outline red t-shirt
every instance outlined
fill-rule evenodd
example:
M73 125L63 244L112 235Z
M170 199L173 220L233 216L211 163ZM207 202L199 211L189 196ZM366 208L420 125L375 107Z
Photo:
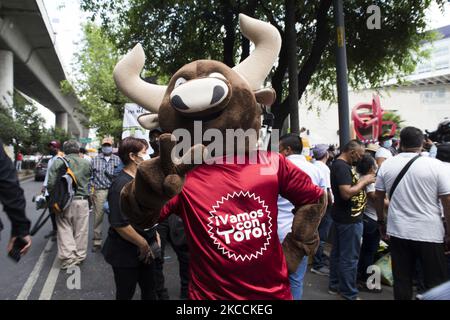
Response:
M317 202L323 191L312 183L310 177L278 153L260 153L259 164L203 164L188 173L182 192L167 203L161 211L161 221L171 213L179 214L184 221L190 254L190 274L189 299L222 299L245 300L272 299L292 299L289 283L287 267L281 245L277 233L277 204L278 194L289 200L296 206Z

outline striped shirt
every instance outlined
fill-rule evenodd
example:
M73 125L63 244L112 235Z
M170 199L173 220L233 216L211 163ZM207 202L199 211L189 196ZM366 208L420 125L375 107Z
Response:
M95 190L108 189L112 182L112 178L114 174L115 169L120 165L121 161L119 157L115 155L113 155L106 157L102 154L101 154L93 158L91 162L92 173L91 184L94 186Z

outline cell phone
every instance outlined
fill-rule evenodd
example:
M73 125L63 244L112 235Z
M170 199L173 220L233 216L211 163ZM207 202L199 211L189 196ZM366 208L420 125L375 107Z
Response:
M16 262L20 262L19 261L21 257L21 253L20 252L28 243L26 240L21 237L17 237L14 242L12 250L8 253L8 256Z

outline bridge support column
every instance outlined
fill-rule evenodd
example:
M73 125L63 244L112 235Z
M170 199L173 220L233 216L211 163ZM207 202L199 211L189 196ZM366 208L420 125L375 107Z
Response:
M12 112L13 104L13 92L14 88L13 65L13 53L10 51L0 50L0 105L9 108Z
M60 128L67 132L68 132L68 113L64 112L60 112L55 114L56 116L56 127Z

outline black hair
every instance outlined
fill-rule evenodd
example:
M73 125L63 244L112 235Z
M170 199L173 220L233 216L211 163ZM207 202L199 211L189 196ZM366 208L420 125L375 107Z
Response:
M280 145L281 145L285 148L290 147L295 154L301 154L303 149L303 143L301 138L299 135L292 133L284 135L280 138Z
M355 150L360 147L364 147L364 145L361 141L354 139L355 140L351 140L343 147L342 152L347 152Z
M401 148L411 149L412 148L417 148L422 147L424 140L424 136L423 132L419 129L415 127L410 126L402 129L400 133L400 142Z
M142 150L148 148L148 144L146 140L132 137L131 136L124 139L120 142L118 150L118 154L120 158L124 165L128 165L131 161L130 157L129 156L130 153L137 154Z
M361 175L367 175L372 168L376 165L376 161L375 160L370 154L366 153L358 163L356 166L356 171Z

